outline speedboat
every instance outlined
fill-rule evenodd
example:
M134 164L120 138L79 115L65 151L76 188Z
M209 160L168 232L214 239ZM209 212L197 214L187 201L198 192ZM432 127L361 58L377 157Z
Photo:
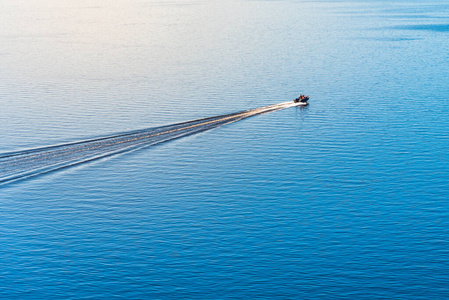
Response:
M301 94L298 98L294 99L293 102L303 106L308 105L309 96L303 95Z

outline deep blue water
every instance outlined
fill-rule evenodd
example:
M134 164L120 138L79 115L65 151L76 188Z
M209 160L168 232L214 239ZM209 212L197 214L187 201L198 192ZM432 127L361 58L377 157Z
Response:
M224 114L291 100L301 92L311 95L310 105L304 109L292 108L258 116L145 149L81 165L0 187L0 298L13 299L403 299L449 299L449 115L449 5L435 1L221 1L188 0L184 1L9 1L1 3L0 20L0 153L16 151Z

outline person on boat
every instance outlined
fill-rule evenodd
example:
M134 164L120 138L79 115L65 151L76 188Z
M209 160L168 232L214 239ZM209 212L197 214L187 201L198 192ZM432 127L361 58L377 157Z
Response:
M307 102L308 98L309 97L302 94L300 94L299 97L294 100L294 102Z

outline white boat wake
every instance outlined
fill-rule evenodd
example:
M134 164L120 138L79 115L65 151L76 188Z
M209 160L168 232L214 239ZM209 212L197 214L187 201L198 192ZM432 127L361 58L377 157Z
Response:
M14 152L0 154L0 185L2 185L52 171L101 158L150 146L174 139L215 128L227 124L234 122L253 116L296 106L301 105L290 101L282 103L230 114L195 120L166 126L151 128L123 133L92 139L57 145Z

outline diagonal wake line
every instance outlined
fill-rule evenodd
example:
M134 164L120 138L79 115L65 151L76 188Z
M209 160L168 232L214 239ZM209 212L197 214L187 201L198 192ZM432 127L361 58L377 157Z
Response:
M257 115L292 107L299 104L292 102L285 102L277 104L235 113L206 118L170 125L127 132L117 134L103 137L58 145L0 154L0 185L10 183L19 180L86 162L105 157L146 147L167 141L201 132Z

